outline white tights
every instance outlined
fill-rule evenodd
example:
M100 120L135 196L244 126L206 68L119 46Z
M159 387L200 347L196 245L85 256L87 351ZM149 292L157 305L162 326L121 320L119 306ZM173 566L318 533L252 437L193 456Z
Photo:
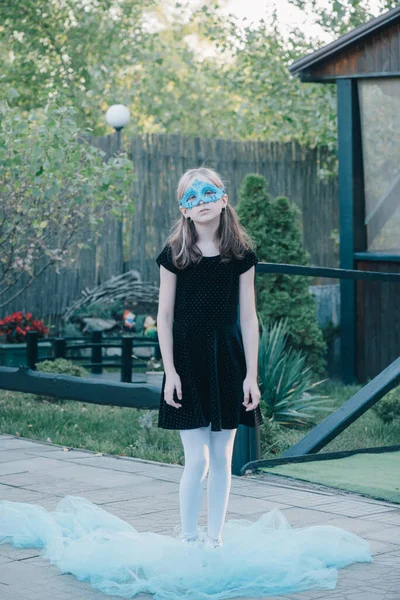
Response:
M197 524L203 496L203 482L208 472L207 503L208 517L208 536L212 539L221 539L227 508L231 484L231 465L234 441L237 429L228 429L220 431L211 431L211 424L206 427L191 429L179 430L184 449L185 463L183 474L180 482L179 493L181 524L181 534L188 539L195 538L197 534Z

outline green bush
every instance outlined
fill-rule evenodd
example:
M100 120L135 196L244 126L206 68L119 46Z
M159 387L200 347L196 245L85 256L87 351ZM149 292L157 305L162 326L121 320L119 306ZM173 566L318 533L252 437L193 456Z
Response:
M62 374L65 375L70 375L76 377L85 377L89 376L89 371L83 367L69 360L63 358L59 358L54 360L47 360L36 363L36 370L41 372ZM64 399L40 395L36 395L38 400L50 402L64 402Z
M260 440L261 458L271 458L281 456L284 452L298 441L299 432L292 428L284 427L280 425L271 418L269 416L269 412L263 408L266 406L262 403L261 408L264 419L263 425L260 429Z
M284 197L271 198L267 188L267 181L262 175L246 175L239 191L240 200L237 209L239 219L256 243L256 250L259 260L265 262L307 265L310 257L302 243L299 217L300 213L296 205ZM327 347L317 321L315 302L309 290L309 281L307 277L282 274L260 274L256 278L257 309L262 322L276 322L286 317L288 330L288 342L292 347L305 352L307 365L320 375L325 372Z
M280 424L295 428L302 428L315 423L310 413L331 408L326 403L326 396L315 395L311 393L321 382L312 382L311 368L305 366L305 354L301 351L288 346L287 321L281 321L263 328L260 339L258 361L259 383L261 398L267 408L267 415Z
M373 409L376 413L382 420L385 423L391 423L396 419L400 419L400 389L397 387L389 392L374 405Z

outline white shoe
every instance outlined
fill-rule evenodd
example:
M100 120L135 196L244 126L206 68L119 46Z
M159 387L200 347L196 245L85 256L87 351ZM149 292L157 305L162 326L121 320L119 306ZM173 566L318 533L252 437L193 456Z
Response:
M205 547L210 548L214 548L221 547L223 546L223 542L221 538L213 539L207 536L204 541L204 543Z
M189 545L193 545L199 542L200 541L198 535L191 537L187 537L181 534L180 534L177 539L183 543Z

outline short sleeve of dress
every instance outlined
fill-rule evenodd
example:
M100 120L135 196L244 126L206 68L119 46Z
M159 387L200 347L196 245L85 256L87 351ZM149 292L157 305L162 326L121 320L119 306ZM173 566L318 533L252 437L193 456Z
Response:
M168 270L176 274L180 271L173 265L172 256L172 251L170 246L166 245L162 250L158 256L157 255L156 261L159 267L162 265Z
M251 267L256 265L259 261L258 257L257 256L252 250L248 249L245 253L245 257L243 259L239 259L238 262L238 272L241 274L245 272L251 268Z

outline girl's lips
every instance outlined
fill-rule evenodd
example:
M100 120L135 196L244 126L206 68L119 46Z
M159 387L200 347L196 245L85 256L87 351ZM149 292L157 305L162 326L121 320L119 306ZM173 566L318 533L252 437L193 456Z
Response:
M203 209L199 211L201 212L200 213L208 211L210 209Z

